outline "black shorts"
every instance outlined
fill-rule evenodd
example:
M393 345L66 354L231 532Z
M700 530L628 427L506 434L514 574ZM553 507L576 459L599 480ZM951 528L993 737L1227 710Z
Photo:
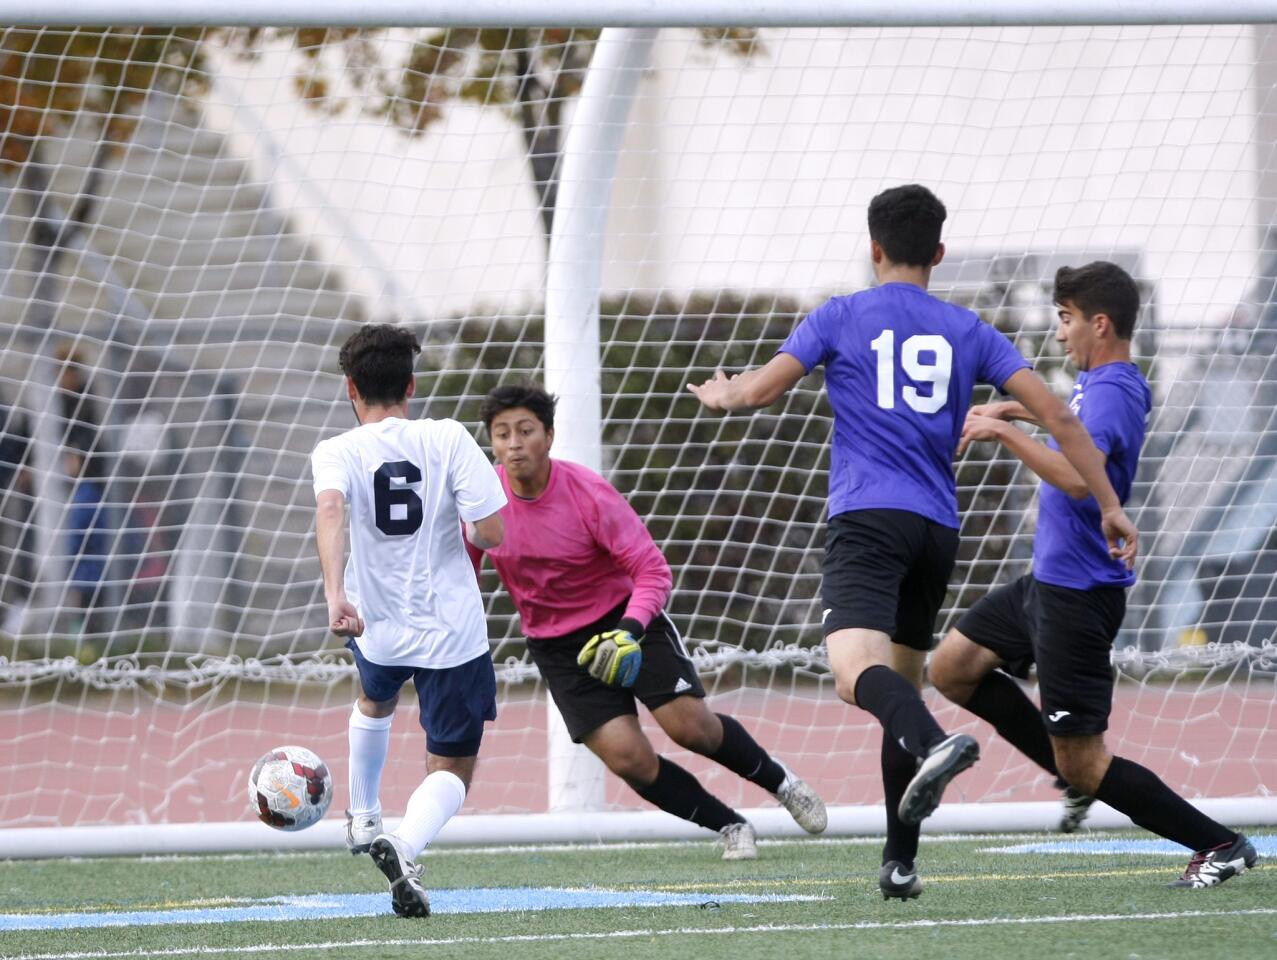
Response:
M985 595L958 620L955 628L971 641L992 651L1004 662L1007 673L1024 679L1031 665L1036 664L1042 711L1050 735L1098 735L1106 730L1111 709L1114 677L1109 654L1125 613L1125 588L1109 587L1081 590L1046 584L1026 575Z
M608 686L590 675L587 669L577 664L577 657L582 646L595 635L615 628L626 606L622 604L594 623L563 637L548 639L528 638L528 648L533 661L541 674L574 742L581 742L584 737L616 716L637 715L636 699L652 711L682 695L704 698L705 692L677 629L664 612L659 613L649 625L642 639L642 661L636 683L630 688Z
M935 620L944 599L957 554L959 539L958 531L908 511L888 509L854 510L830 518L822 578L823 635L844 629L863 628L886 632L894 642L925 652L935 645Z

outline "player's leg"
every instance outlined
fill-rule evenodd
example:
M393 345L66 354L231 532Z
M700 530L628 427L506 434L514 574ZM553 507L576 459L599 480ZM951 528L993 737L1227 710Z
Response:
M727 859L748 859L753 846L752 835L744 837L742 830L749 827L744 818L709 793L690 772L669 760L658 756L638 723L634 691L605 685L576 663L577 651L590 635L608 627L599 623L554 641L530 639L527 647L574 742L583 743L645 800L663 810L716 832L727 841ZM644 691L660 672L661 657L645 657L635 686ZM691 688L702 690L694 671L683 681ZM667 691L670 695L678 685L676 680Z
M822 574L823 630L836 691L841 699L875 714L888 736L916 758L926 757L931 747L945 739L944 731L934 721L913 684L893 670L892 636L896 633L902 583L927 548L926 519L904 511L868 510L840 514L830 519Z
M1029 609L1032 578L1027 576L992 590L966 611L938 647L930 662L929 675L934 686L948 699L988 722L1003 738L1052 776L1058 777L1052 746L1040 711L1013 677L1026 677L1033 660L1033 623Z
M415 861L462 806L472 778L486 722L496 718L496 679L490 656L486 652L456 667L437 669L416 669L413 676L420 707L420 722L427 735L427 775L410 797L402 821L393 833L384 833L375 839L369 853L389 882L393 906L397 915L419 917L429 915L429 902L421 879L422 867Z
M1073 787L1104 802L1130 818L1136 825L1194 851L1184 875L1170 886L1198 889L1216 885L1254 866L1258 858L1253 847L1246 838L1210 818L1177 794L1154 773L1141 765L1108 753L1101 735L1052 736L1060 772Z
M1079 591L1036 582L1038 624L1035 645L1043 715L1052 739L1058 770L1074 789L1103 801L1147 830L1196 851L1177 887L1203 887L1218 884L1253 865L1257 857L1246 839L1197 810L1146 767L1109 753L1103 739L1112 705L1113 685L1110 650L1125 613L1125 591L1118 588Z
M715 714L696 696L682 695L651 711L659 724L675 743L709 758L774 795L803 829L813 834L822 832L828 823L824 803L811 787L784 765L770 756L735 718L725 714Z
M974 698L978 700L977 691L987 676L1005 665L1005 661L991 649L964 634L960 628L955 627L948 632L932 656L928 672L929 678L935 688L953 703L965 707ZM978 637L982 636L977 631L969 631Z
M457 757L441 756L427 752L427 775L410 796L403 819L395 831L379 834L372 842L369 852L374 862L388 881L394 912L403 917L424 917L430 914L429 898L423 883L423 867L416 859L462 806L472 778L477 760L476 756Z
M692 774L678 764L658 755L639 725L637 714L627 713L613 718L583 735L580 741L603 761L609 770L621 778L643 799L664 811L720 834L725 846L724 859L753 859L757 855L753 830L741 815L708 792Z
M906 790L918 770L918 759L889 736L884 727L880 752L880 765L883 784L886 825L886 837L882 851L879 881L883 898L906 900L917 898L922 893L922 884L916 869L920 832L920 824L906 824L899 818L899 806ZM921 690L926 654L894 644L891 652L893 669L908 680L917 689Z
M403 819L395 833L416 856L426 849L450 819L457 814L463 804L473 778L477 760L477 755L443 755L427 750L427 775L409 798ZM435 743L435 749L455 750L463 748L459 745Z
M348 780L350 801L346 814L346 844L352 854L367 853L374 839L382 832L381 809L379 792L382 774L387 757L391 727L400 689L412 673L411 668L385 666L365 660L355 639L346 643L354 656L360 679L360 692L348 721Z
M675 743L710 759L773 794L802 827L810 833L820 833L828 822L824 804L814 790L766 751L734 717L710 711L704 700L705 692L675 627L662 613L649 627L643 641L645 659L633 692L635 697L646 705L662 728Z
M888 737L921 762L900 799L898 813L901 822L915 825L935 811L950 780L978 760L979 750L975 739L965 734L945 735L921 699L916 668L934 644L935 619L943 601L957 553L958 531L902 511L866 511L858 532L859 542L872 547L859 553L861 557L875 557L888 570L897 570L896 605L882 622L895 624L891 632L860 638L861 659L848 668L835 665L835 676L844 695L848 684L837 676L859 671L851 691L855 702L879 718ZM832 634L828 642L831 664L845 656L847 645ZM830 620L847 617L834 609L827 620L826 631L831 629ZM865 666L865 653L887 662ZM903 664L908 676L896 668ZM915 655L903 653L900 648L913 651ZM860 614L865 617L873 608L868 608Z

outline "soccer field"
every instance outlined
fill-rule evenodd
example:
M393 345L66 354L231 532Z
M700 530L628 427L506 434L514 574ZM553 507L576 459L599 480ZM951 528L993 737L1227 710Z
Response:
M1067 841L1041 834L924 838L919 865L927 888L914 902L882 901L876 884L879 838L763 842L758 861L725 863L707 842L575 847L540 846L441 850L424 858L435 915L423 921L391 916L382 879L368 860L335 853L0 862L0 958L53 960L147 957L297 955L309 957L557 958L694 956L698 958L919 956L957 960L996 957L1184 959L1219 950L1232 960L1277 956L1277 871L1261 867L1212 890L1188 891L1165 888L1183 868L1187 855L1143 833L1093 833ZM1277 834L1250 832L1261 855L1277 856Z

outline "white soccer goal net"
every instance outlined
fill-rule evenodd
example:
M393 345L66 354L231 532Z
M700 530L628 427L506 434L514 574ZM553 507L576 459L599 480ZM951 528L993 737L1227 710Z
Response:
M807 309L870 284L865 206L886 185L922 181L948 204L947 253L933 286L1005 331L1063 393L1071 376L1052 338L1051 279L1057 266L1109 258L1131 270L1147 294L1136 347L1157 399L1133 506L1146 546L1115 661L1120 674L1109 744L1193 798L1269 798L1276 789L1277 545L1277 27L1169 23L1119 26L833 26L661 29L633 75L633 100L603 124L621 141L602 234L572 226L600 260L599 408L547 359L547 258L573 187L563 153L597 106L581 98L601 33L597 28L158 28L9 27L0 32L0 344L0 828L244 822L248 767L267 747L299 741L328 760L344 800L345 724L355 692L353 667L325 626L307 458L315 443L353 425L337 367L337 347L363 322L407 323L424 342L415 413L462 420L482 442L477 403L497 383L552 375L568 424L597 417L597 434L560 445L598 443L601 468L646 520L676 574L670 612L693 646L716 710L732 713L841 809L881 803L876 722L838 701L820 650L818 595L831 419L819 374L755 417L706 415L684 385L766 361ZM483 580L502 695L466 812L521 815L533 837L548 806L545 691L527 661L513 608L488 570ZM1028 569L1036 480L1014 462L976 448L957 466L964 519L961 559L937 631L988 589ZM929 690L942 725L978 732L986 757L946 798L993 811L1056 797L1048 778ZM420 776L421 734L406 704L397 724L383 804L397 812ZM669 749L727 803L753 809L771 800L712 763ZM618 780L603 797L610 811L643 807ZM594 303L588 264L567 302Z

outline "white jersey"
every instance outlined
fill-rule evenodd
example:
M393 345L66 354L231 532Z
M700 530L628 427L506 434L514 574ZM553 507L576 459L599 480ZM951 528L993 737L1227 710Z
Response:
M350 556L345 571L345 593L365 622L365 632L358 640L360 652L373 663L441 669L459 665L489 651L483 605L473 566L464 547L461 521L476 521L496 513L508 503L493 467L469 433L456 420L409 420L391 418L363 425L318 444L312 455L315 493L336 489L349 502Z

